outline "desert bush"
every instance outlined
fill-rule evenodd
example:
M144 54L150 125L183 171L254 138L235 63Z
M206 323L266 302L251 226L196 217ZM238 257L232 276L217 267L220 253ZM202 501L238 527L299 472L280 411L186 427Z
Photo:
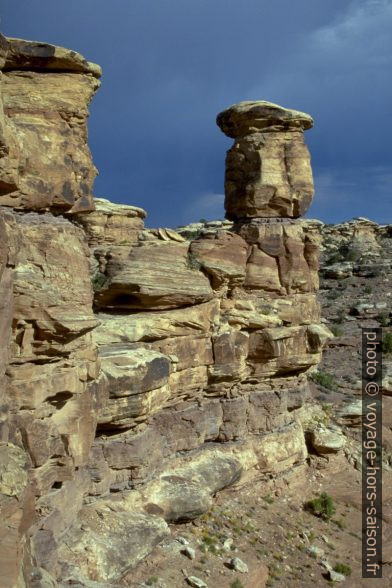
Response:
M329 374L326 372L320 371L316 371L310 376L313 381L318 384L330 390L332 390L336 388L337 384L336 380L333 375Z
M336 318L334 322L337 324L342 324L345 320L346 316L346 313L342 308L338 313Z
M91 279L93 291L96 292L100 290L103 286L105 284L106 278L104 274L100 272L97 272Z
M359 260L361 257L361 253L358 251L354 249L350 249L352 250L348 250L345 256L345 260L348 261L354 262L359 261Z
M267 495L262 497L264 501L268 503L268 504L272 504L274 502L274 498L270 495Z
M389 332L384 335L382 343L382 349L383 353L388 354L392 353L392 332Z
M198 260L194 253L190 252L189 252L187 256L187 262L186 260L187 266L188 268L194 270L200 270L201 266L201 264Z
M335 325L330 328L330 329L333 334L335 337L339 337L343 336L344 332L344 330L339 326Z
M328 259L326 263L331 265L337 263L342 262L344 259L342 255L340 253L336 252L337 253L333 253Z
M329 300L333 300L339 298L340 296L340 294L338 290L330 290L326 295Z
M390 317L388 313L381 313L381 314L377 316L377 320L380 324L382 327L386 327L390 325Z
M305 503L305 510L309 512L318 517L322 518L326 520L330 520L333 515L335 514L336 510L331 496L324 492L322 492L319 496Z
M334 567L334 571L338 573L345 575L343 576L347 576L351 575L352 571L352 569L349 565L342 563L338 562Z

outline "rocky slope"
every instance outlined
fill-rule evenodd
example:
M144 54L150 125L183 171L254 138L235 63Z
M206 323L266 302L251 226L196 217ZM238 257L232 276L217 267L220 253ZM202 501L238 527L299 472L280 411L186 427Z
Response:
M140 565L149 565L146 556L176 533L172 525L187 524L208 512L221 495L258 483L262 494L273 484L290 486L290 480L307 478L311 451L325 452L333 431L313 426L311 415L320 413L308 377L320 362L322 350L333 335L320 319L318 261L320 226L297 218L306 211L313 195L313 179L302 132L313 124L310 116L265 102L245 102L227 109L217 117L220 128L235 140L226 160L226 210L229 221L211 226L188 239L192 230L144 229L145 210L91 197L95 173L87 143L86 123L88 103L99 84L100 68L73 51L40 43L0 37L1 80L0 139L0 492L1 586L132 586ZM330 256L341 247L339 234L331 231ZM357 240L365 244L369 231L349 228ZM252 581L262 587L268 579L266 566ZM196 582L187 574L175 579L175 585Z
M320 290L318 296L321 305L322 321L335 336L326 343L321 362L310 375L311 399L299 413L305 432L309 455L300 479L290 478L289 473L266 484L265 480L257 480L245 485L234 495L227 494L221 506L209 512L208 517L197 526L185 525L179 532L195 550L195 559L189 564L179 546L178 535L167 541L148 566L140 565L137 571L141 580L157 577L157 586L182 585L182 567L206 582L208 586L231 585L251 587L260 585L254 580L269 571L268 586L328 586L329 573L325 561L334 566L340 563L351 566L352 572L344 581L345 587L369 586L369 581L361 578L361 419L361 328L382 327L384 336L392 332L391 291L392 269L392 230L390 225L379 225L362 217L339 225L327 225L315 220L304 221L304 229L317 230L321 237ZM383 359L383 561L384 565L383 578L374 585L389 586L392 580L391 525L391 432L392 428L391 377L391 353L385 353ZM304 511L304 504L322 491L327 492L334 501L336 512L331 521L323 521ZM231 230L232 223L217 220L197 223L177 229L188 238L198 235L210 235L219 230ZM238 556L249 565L249 573L240 573L226 564L232 556ZM232 548L228 553L223 546L228 537L232 540ZM213 544L212 548L205 547L206 541Z

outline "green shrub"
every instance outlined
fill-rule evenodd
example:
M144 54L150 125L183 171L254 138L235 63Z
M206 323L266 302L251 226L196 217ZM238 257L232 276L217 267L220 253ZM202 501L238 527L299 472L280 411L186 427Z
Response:
M190 252L189 252L187 256L187 262L186 260L187 266L188 268L194 270L198 271L201 267L201 263L198 260L194 253Z
M158 583L159 579L158 576L153 576L148 579L147 579L145 583L149 586L153 586L154 584Z
M332 326L330 329L333 334L335 337L339 337L343 336L344 332L344 330L340 327L336 325L337 326Z
M230 585L230 588L244 588L243 584L242 583L239 579L235 579Z
M193 231L187 231L186 233L182 233L182 237L183 235L187 240L191 241L197 239L200 235L200 230L195 230Z
M331 265L343 261L344 259L340 253L336 252L329 257L326 263Z
M95 292L100 291L103 286L104 285L106 280L106 276L102 273L98 271L91 279L93 291Z
M345 575L343 576L347 576L351 575L352 571L352 569L349 565L342 563L338 562L334 567L334 571L338 573Z
M336 379L332 375L322 371L316 371L310 376L313 381L318 384L330 390L334 390L337 386L337 384Z
M382 343L382 349L383 353L388 354L392 353L392 332L389 332L384 335Z
M274 502L274 498L270 495L267 495L262 497L264 501L268 503L268 504L272 504Z
M346 317L346 313L344 310L340 310L334 322L338 324L340 324L344 323Z
M370 285L366 285L363 290L365 294L371 294L373 290L371 286Z
M348 250L345 256L346 261L356 262L357 260L358 262L361 257L361 253L358 251L354 249L350 249L352 250Z
M382 327L386 327L390 325L390 318L388 313L383 313L377 316L377 320L380 324Z
M202 545L200 546L200 550L204 553L211 552L209 553L217 554L219 550L217 546L218 539L215 536L209 535L207 531L205 531L202 538Z
M335 514L336 510L331 496L324 492L322 492L318 497L305 503L305 510L311 513L316 516L324 519L325 520L330 520L333 515Z
M340 294L338 290L330 290L326 295L329 300L333 300L339 298L340 296Z

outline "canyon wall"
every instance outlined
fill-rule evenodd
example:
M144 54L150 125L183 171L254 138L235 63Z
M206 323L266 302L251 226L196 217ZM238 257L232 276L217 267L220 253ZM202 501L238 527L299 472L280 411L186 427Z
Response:
M320 362L322 347L331 334L321 323L317 301L319 230L297 220L310 204L313 188L309 156L302 132L313 125L310 116L266 102L243 102L222 112L217 121L221 129L236 140L226 159L226 214L233 224L190 240L172 229L144 229L144 210L91 197L95 171L87 144L87 106L99 84L100 68L73 51L49 45L1 37L0 178L0 436L1 586L111 586L169 533L168 523L193 519L209 508L216 493L227 486L304 467L308 451L299 415L308 398L307 373Z

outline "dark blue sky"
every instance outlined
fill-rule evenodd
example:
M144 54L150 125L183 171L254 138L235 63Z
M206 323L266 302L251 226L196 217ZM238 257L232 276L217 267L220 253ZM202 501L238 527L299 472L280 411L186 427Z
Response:
M380 222L392 222L392 33L392 0L193 0L1 0L1 30L5 35L50 42L77 50L103 67L102 86L91 105L90 144L100 174L95 183L95 195L143 207L148 210L148 226L174 226L202 218L223 218L224 156L232 141L221 133L215 123L216 113L236 102L251 99L268 100L310 113L315 118L315 128L305 134L311 151L316 185L316 196L308 215L329 222L336 222L356 216L366 216Z

